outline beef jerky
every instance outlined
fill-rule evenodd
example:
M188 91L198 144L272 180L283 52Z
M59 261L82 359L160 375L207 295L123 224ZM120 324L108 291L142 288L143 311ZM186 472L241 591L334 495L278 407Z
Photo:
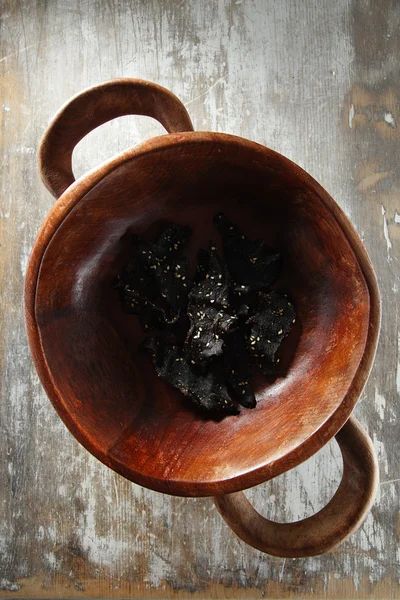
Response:
M256 314L257 309L259 300L259 291L244 292L236 290L231 290L230 300L230 304L231 310L233 310L240 320L244 322L247 319Z
M178 316L181 310L186 304L187 293L189 288L190 283L188 275L188 260L185 258L179 258L172 262L163 259L158 262L156 260L150 267L157 288L162 299L161 301L166 307L165 311L170 320Z
M123 301L123 306L126 311L137 315L142 325L147 329L162 329L169 328L178 321L186 305L190 282L188 275L188 259L176 256L187 241L190 234L190 229L172 224L167 224L154 244L134 235L135 257L124 270L117 285Z
M176 257L187 243L191 234L191 228L187 226L183 226L172 223L165 223L160 233L155 242L150 242L145 240L139 236L135 235L133 237L133 244L137 246L143 246L143 249L148 250L152 250L154 254L167 255L171 258Z
M225 340L224 353L224 357L225 375L228 388L234 398L244 407L253 408L257 405L251 381L251 370L250 355L246 346L245 331L244 327L239 327L229 333Z
M218 214L214 217L214 221L222 237L226 262L233 282L233 291L240 296L254 290L268 290L273 282L278 278L281 268L281 255L265 245L264 240L251 240L241 233L238 228L234 225L222 214Z
M143 345L151 352L157 374L182 392L192 404L210 418L220 419L227 415L238 414L238 404L252 409L256 404L252 383L252 369L255 362L265 376L276 375L277 353L280 345L295 319L294 308L286 296L270 290L269 287L279 274L280 256L265 246L262 240L249 240L221 214L214 217L223 239L226 261L219 255L214 244L210 243L210 250L199 250L197 270L192 284L188 276L188 262L180 253L190 234L190 229L172 224L166 225L155 243L134 237L135 257L121 275L118 285L125 311L136 314L145 330L155 330L162 334L163 338L148 338Z
M214 418L218 419L228 415L238 414L238 407L231 399L224 382L223 374L215 365L204 372L199 372L193 362L188 359L186 354L182 348L176 345L169 345L163 340L149 337L143 344L143 348L151 352L157 375L178 389L193 402L196 407Z
M196 285L202 282L206 277L207 272L209 271L210 255L209 251L204 249L200 248L197 255L197 263L196 272L193 281Z
M179 314L174 317L170 320L163 309L155 305L149 300L147 300L142 296L132 291L129 288L124 290L123 299L123 308L126 313L134 314L137 315L140 323L145 330L159 329L160 330L168 330L176 325L179 315Z
M256 360L256 362L262 373L267 376L273 375L276 371L276 353L284 338L287 335L295 321L295 313L293 305L286 295L273 291L268 294L259 293L259 300L256 314L248 319L247 346L250 353Z
M233 325L237 319L235 315L229 312L229 300L230 278L225 264L218 254L215 246L211 242L209 253L203 250L199 251L199 263L195 278L195 282L189 294L188 301L188 315L191 322L185 344L185 348L188 355L196 364L205 366L213 357L221 356L223 349L223 341L222 337Z
M159 329L164 329L168 320L164 310L154 304L157 298L157 289L155 283L152 278L149 278L142 264L137 262L137 260L133 260L124 270L121 275L116 286L120 293L123 310L128 313L137 315L140 323L146 330Z
M208 252L201 249L198 257L199 263L195 277L195 283L189 295L189 301L198 303L211 304L218 306L227 308L229 300L230 277L225 263L219 255L215 245L211 242Z
M156 244L159 248L162 248L165 252L171 256L176 256L188 242L191 234L191 228L187 226L183 226L172 223L167 223L157 239Z
M137 241L137 271L142 271L145 284L147 285L147 294L149 299L154 300L149 294L153 294L165 308L166 312L171 318L177 314L185 299L189 288L188 267L188 262L187 258L172 258L169 251L157 245L143 240Z

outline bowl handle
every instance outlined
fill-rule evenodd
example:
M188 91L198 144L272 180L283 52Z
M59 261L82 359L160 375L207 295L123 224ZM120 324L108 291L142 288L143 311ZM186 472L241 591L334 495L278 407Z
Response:
M112 119L126 115L142 115L152 117L159 121L169 133L188 131L193 131L193 126L185 107L175 95L165 88L154 83L142 80L125 78L113 80L88 89L75 96L61 108L50 123L41 140L39 148L39 168L42 180L47 189L57 198L75 181L72 169L72 151L79 141L92 130Z
M216 496L214 500L218 510L231 529L245 542L255 548L271 555L283 557L307 557L317 555L332 550L343 541L361 525L374 500L379 481L379 474L376 456L371 439L352 415L336 436L343 458L343 476L337 492L326 506L313 516L293 523L276 523L261 516L250 503L242 492Z

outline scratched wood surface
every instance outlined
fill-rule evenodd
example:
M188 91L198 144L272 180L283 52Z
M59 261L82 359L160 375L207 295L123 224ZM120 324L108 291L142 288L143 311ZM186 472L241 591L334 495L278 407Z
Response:
M400 204L400 97L399 70L400 40L400 3L396 0L239 0L235 1L79 0L1 1L0 110L1 127L0 310L0 597L275 598L398 598L400 594L399 431L400 353L399 302ZM169 497L137 487L100 464L77 443L57 417L38 381L27 346L22 313L22 286L28 255L39 228L53 201L38 179L36 164L37 143L51 115L73 94L90 85L122 75L150 79L168 87L184 101L197 129L231 132L268 145L300 164L322 183L350 217L365 244L375 266L383 298L382 332L376 362L356 413L374 441L379 458L382 481L378 498L363 527L334 553L304 560L277 559L259 553L238 540L219 517L211 501ZM341 459L334 441L298 469L247 493L261 512L279 521L299 519L319 509L333 494L340 479ZM79 175L116 153L162 131L161 126L144 118L126 117L104 126L81 142L74 155L75 172Z

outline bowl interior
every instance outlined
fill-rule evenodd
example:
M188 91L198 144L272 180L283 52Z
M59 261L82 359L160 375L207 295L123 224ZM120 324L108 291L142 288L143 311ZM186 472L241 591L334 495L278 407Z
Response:
M266 148L217 134L211 141L196 141L194 133L181 141L161 143L150 151L126 153L124 160L110 168L82 198L77 190L71 190L71 210L59 225L44 252L37 284L35 310L44 359L55 391L51 399L77 437L103 461L133 481L160 491L189 495L203 495L229 491L257 483L285 467L285 458L314 434L338 410L350 386L364 352L369 322L369 295L360 267L341 228L323 201L318 185L294 164ZM221 210L249 236L262 238L283 255L283 270L276 287L292 294L297 313L297 323L282 347L282 373L275 381L257 380L257 407L217 422L206 420L192 410L180 393L155 375L149 356L137 349L144 336L135 316L123 314L112 283L130 257L131 233L152 237L163 220L191 225L193 232L188 251L193 266L198 247L206 247L210 238L220 242L212 223L213 215Z

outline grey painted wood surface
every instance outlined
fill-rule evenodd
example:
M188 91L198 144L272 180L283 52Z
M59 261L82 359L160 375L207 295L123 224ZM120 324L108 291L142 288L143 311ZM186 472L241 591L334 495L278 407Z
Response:
M172 1L74 0L3 1L1 13L0 102L1 167L0 258L1 289L0 358L1 379L0 430L0 597L190 597L397 598L400 594L399 432L400 334L398 313L400 224L399 188L400 130L399 42L400 4L395 0L294 0ZM38 181L35 150L46 123L63 102L83 88L120 75L150 79L168 87L184 101L197 129L231 132L270 146L297 162L323 184L350 217L365 244L375 266L383 298L382 332L376 362L356 413L373 438L379 457L382 481L378 498L362 529L333 553L305 560L275 559L245 546L224 524L210 501L168 497L135 486L101 465L74 440L56 415L38 381L27 346L22 313L22 286L28 255L41 224L54 201ZM278 520L299 519L319 509L333 494L340 478L341 461L334 441L298 469L247 493L262 513ZM75 173L82 174L119 151L162 131L161 126L144 118L126 117L100 128L81 143L74 155Z

